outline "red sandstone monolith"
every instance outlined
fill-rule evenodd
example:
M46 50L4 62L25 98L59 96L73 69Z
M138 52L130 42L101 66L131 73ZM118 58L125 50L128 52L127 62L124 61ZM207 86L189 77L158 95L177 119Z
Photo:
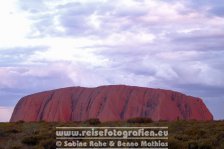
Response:
M166 120L170 121L178 119L191 120L202 120L204 121L213 119L213 117L201 99L185 95L181 93L167 90L147 88L121 85L113 85L109 86L103 86L94 88L74 87L65 88L38 93L24 97L18 102L15 108L10 121L13 122L21 120L26 121L59 121L63 122L74 121L83 121L92 118L98 118L102 121L107 121L124 120L136 117L146 117L156 121L161 120Z

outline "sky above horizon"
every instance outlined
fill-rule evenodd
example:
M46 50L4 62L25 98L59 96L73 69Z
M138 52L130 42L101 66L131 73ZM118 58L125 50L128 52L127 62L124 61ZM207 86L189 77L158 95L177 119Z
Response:
M15 105L22 96L36 92L52 89L73 86L93 87L103 85L121 84L173 90L190 95L202 98L204 102L212 113L215 119L224 119L224 36L224 4L222 0L117 0L110 1L106 0L8 0L0 2L0 15L1 19L0 30L0 121L8 121Z

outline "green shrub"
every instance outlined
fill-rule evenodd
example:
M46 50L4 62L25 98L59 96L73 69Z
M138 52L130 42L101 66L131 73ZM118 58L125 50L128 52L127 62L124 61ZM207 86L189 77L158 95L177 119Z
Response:
M34 146L38 144L39 143L39 139L36 137L30 136L32 137L24 137L26 138L22 139L22 143L30 146Z
M129 123L152 123L153 122L152 119L148 118L137 117L135 118L131 118L126 121Z
M84 123L92 125L97 125L101 123L99 119L95 118L91 118L93 119L86 120Z

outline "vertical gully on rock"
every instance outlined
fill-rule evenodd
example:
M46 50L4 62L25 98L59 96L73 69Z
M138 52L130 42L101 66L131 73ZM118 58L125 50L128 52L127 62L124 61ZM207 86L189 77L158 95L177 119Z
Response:
M76 92L73 92L71 99L71 113L72 111L70 118L71 121L75 120L74 119L74 112L76 109L77 104L79 100L78 100L81 96L84 91L84 88L80 88L80 90L81 90L77 96Z
M125 101L124 106L120 114L120 118L123 119L124 119L124 115L126 112L130 98L133 91L133 89L131 89L128 94Z
M46 110L46 107L52 98L55 92L56 91L52 91L52 92L50 96L46 101L44 104L43 109L42 107L42 111L40 111L40 113L38 115L37 120L43 120L44 111Z

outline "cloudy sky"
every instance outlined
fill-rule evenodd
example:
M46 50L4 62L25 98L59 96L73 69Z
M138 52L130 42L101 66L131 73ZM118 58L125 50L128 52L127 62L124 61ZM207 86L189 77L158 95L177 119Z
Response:
M92 87L101 85L120 84L132 85L168 89L182 92L186 94L203 98L205 103L216 119L224 119L224 36L224 4L222 0L125 0L8 0L0 2L0 16L1 20L0 27L0 121L8 121L15 105L20 98L28 94L45 90L70 86L79 86Z

